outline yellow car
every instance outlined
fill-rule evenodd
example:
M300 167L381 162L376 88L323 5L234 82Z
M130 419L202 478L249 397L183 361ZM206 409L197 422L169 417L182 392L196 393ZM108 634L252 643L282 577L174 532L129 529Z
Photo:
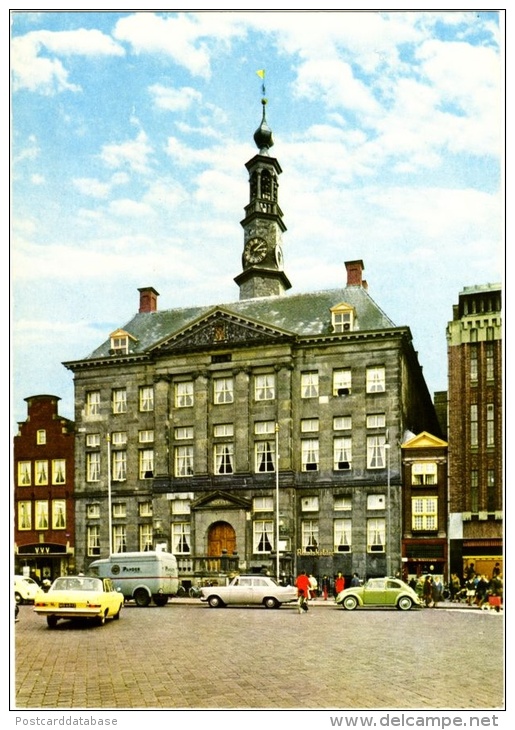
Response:
M102 626L108 618L119 619L124 600L123 595L115 590L111 580L107 578L102 579L97 577L81 576L66 576L57 578L47 592L40 590L34 598L34 610L38 615L46 616L49 629L55 627L59 619L93 619Z

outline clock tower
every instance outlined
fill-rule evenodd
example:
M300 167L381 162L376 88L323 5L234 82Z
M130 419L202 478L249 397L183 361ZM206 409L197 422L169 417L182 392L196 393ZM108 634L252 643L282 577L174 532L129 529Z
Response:
M240 300L276 295L280 295L290 288L291 284L283 269L281 237L286 228L281 210L278 204L278 176L282 171L278 161L269 155L269 150L273 145L272 132L267 123L265 111L267 100L262 98L263 112L261 124L254 134L254 139L259 151L246 165L249 175L249 185L250 189L249 202L245 207L245 217L241 222L244 232L244 248L242 258L243 271L234 279L240 288Z

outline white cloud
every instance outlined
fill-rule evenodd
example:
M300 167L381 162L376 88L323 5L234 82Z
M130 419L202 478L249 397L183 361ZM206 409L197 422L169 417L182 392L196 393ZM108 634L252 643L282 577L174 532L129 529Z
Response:
M446 105L453 113L454 128L448 126L448 121L444 126L448 134L448 144L453 151L466 151L478 154L500 154L500 120L502 107L501 68L499 56L493 49L474 46L464 43L455 43L432 40L423 44L418 50L417 55L422 61L422 68L427 79L439 93L438 101L441 106Z
M91 178L75 178L72 182L75 187L84 195L95 198L105 198L109 194L111 187L109 184L103 183L98 180Z
M312 60L303 64L298 70L298 77L296 85L296 91L299 96L305 96L312 99L321 98L330 109L337 107L349 109L359 114L376 115L379 111L379 107L369 89L362 82L355 78L350 65L344 61L332 59L333 60Z
M29 345L39 345L46 346L49 341L61 342L65 341L69 342L80 343L85 334L85 330L82 321L78 329L77 322L70 322L41 319L22 319L17 321L13 327L13 337L15 346L26 347ZM91 334L95 334L97 338L99 333L92 328Z
M315 13L296 13L292 22L292 12L272 13L266 15L266 31L275 33L277 43L282 51L289 56L297 56L304 61L333 60L344 57L346 61L353 63L369 73L387 65L392 69L399 64L398 47L401 43L413 42L421 37L417 27L416 18L407 13L389 14L378 12L337 11ZM246 16L248 24L257 29L265 30L263 21L257 12L253 17Z
M210 59L208 50L199 40L198 25L188 14L181 14L176 17L163 18L151 13L140 13L125 17L118 21L113 34L115 38L131 45L134 53L161 54L168 56L197 76L210 77Z
M48 51L57 55L72 56L78 55L83 56L123 56L125 52L121 46L113 41L111 37L98 30L77 29L72 31L61 31L57 32L47 31L36 31L30 35L34 36L37 42Z
M145 174L149 172L150 168L149 163L149 158L152 152L152 148L144 131L140 131L136 139L116 144L105 144L102 148L100 155L104 163L109 167L117 168L122 167L127 167L132 171Z
M18 152L14 161L16 164L24 160L34 160L39 156L40 152L40 148L37 139L34 135L30 135L25 146Z
M59 58L49 58L46 54L65 56L80 55L84 56L123 55L124 50L109 37L97 30L81 30L56 32L48 31L33 31L23 36L16 37L11 40L11 66L13 74L13 90L26 89L48 95L65 91L80 92L80 87L68 80L69 73Z
M119 217L142 218L153 214L154 212L150 206L138 201L127 199L113 200L109 205L109 212Z
M184 206L189 201L189 193L176 181L171 181L163 179L158 179L150 185L143 198L144 202L151 206L157 210L159 209L164 212L176 209L180 206Z
M13 76L13 90L26 89L44 94L51 94L63 91L79 91L79 87L69 82L67 72L60 60L39 57L40 45L35 37L29 36L14 38L11 43L11 65Z
M190 87L175 88L167 87L161 84L154 84L149 89L152 96L157 107L171 111L187 111L192 105L201 101L202 97L198 91Z

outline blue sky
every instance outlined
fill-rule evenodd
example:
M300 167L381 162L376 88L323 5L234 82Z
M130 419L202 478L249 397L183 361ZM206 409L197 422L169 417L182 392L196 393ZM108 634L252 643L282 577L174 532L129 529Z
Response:
M73 419L73 379L61 362L84 358L138 310L138 287L152 286L160 292L159 309L237 301L239 292L233 279L240 271L244 232L240 225L249 194L245 163L257 152L252 137L261 120L261 80L255 71L266 69L267 118L276 140L272 152L281 165L279 199L288 231L283 236L285 267L294 293L344 286L346 260L363 259L370 294L397 326L410 326L430 392L447 389L446 326L463 287L503 281L504 275L504 30L502 13L478 11L373 11L267 12L11 12L11 231L12 421L26 420L26 397L47 392L61 397L60 414Z

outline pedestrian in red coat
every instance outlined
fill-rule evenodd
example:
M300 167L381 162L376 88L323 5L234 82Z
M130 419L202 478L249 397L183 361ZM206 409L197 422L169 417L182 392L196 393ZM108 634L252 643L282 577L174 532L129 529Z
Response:
M307 602L309 595L309 588L310 584L309 577L306 573L306 571L302 571L302 573L298 575L295 584L297 588L298 594L298 609L300 614L308 610L308 606Z
M310 585L309 578L305 571L302 571L298 576L296 580L295 584L298 590L298 596L303 595L308 598L309 594L309 589Z
M337 596L340 592L344 590L345 586L345 579L340 571L337 576L335 580L335 595Z

